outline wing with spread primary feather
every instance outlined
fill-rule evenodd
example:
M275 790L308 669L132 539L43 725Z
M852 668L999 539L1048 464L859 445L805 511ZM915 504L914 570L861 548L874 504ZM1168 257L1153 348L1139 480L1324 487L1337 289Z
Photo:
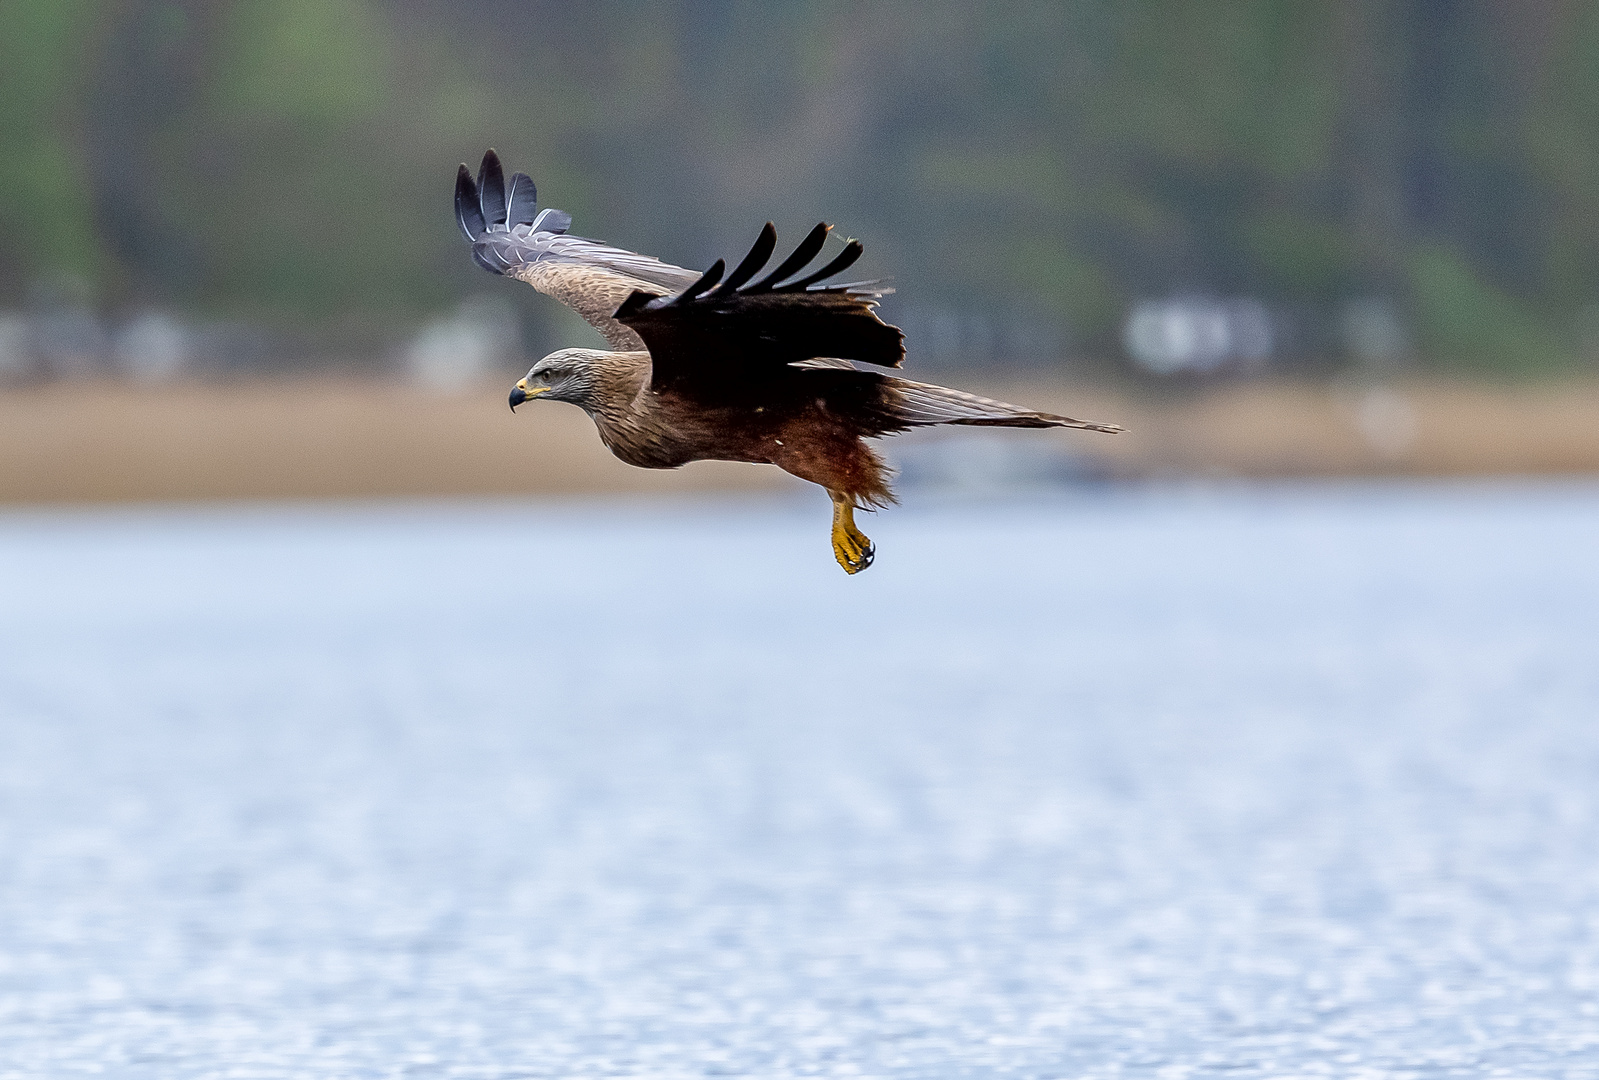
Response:
M619 306L637 291L662 296L690 286L699 276L695 272L599 242L566 234L571 218L555 209L537 210L535 185L525 174L515 173L507 184L498 155L491 149L486 153L476 180L464 164L459 168L455 193L456 217L463 232L472 243L474 259L488 271L521 280L575 310L619 350L639 350L645 347L639 335L612 317Z
M831 226L819 224L776 270L750 285L776 248L776 229L768 222L747 257L723 280L726 264L719 260L709 271L671 297L645 288L632 293L615 313L615 320L636 331L649 348L652 361L651 387L656 388L757 378L770 369L823 358L899 368L904 358L903 335L898 328L882 322L875 313L878 298L887 291L870 282L830 286L817 284L851 266L863 252L860 243L852 240L826 266L793 280L821 252Z

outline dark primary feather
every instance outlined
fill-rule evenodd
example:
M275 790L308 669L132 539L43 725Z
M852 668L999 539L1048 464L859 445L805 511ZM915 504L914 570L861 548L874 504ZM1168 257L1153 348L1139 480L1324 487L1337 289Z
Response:
M455 191L455 210L458 224L469 242L476 242L487 229L481 210L477 187L468 167L463 163L459 167Z
M780 282L798 271L812 260L821 251L832 226L819 222L796 249L769 275L753 285L746 292L752 293L770 291Z
M725 270L725 262L719 258L699 279L687 287L681 294L670 301L670 305L681 307L692 303L718 282Z
M834 276L854 264L863 253L865 247L857 240L851 240L837 257L821 269L812 274L783 286L784 290L798 290L807 288L813 284ZM850 288L854 286L846 285L837 288Z
M729 277L715 290L714 296L723 296L736 291L765 266L775 249L777 236L774 224L769 221L763 228L754 246Z
M505 225L507 208L505 181L502 167L496 152L492 148L485 152L477 180L482 214L489 227Z
M542 232L556 234L563 234L571 227L572 219L570 215L562 211L552 208L546 208L532 221L531 230L534 233Z
M859 258L859 244L854 242L825 268L800 280L774 288L772 283L800 270L818 253L829 227L819 224L773 275L743 289L712 288L721 278L726 266L720 259L702 277L673 297L638 291L632 294L615 313L615 319L637 332L650 350L652 364L651 387L658 390L688 382L702 388L720 381L756 378L784 366L823 356L898 368L904 359L903 333L879 319L874 310L880 291L865 286L821 288L807 287ZM754 276L775 247L775 231L768 226L728 283Z
M530 177L523 173L517 172L511 178L507 199L507 224L512 227L520 225L533 223L537 216L537 203L536 186Z
M459 166L455 191L455 206L457 221L469 241L478 242L492 225L509 227L532 224L551 213L539 214L537 210L536 187L531 178L522 173L514 174L507 189L501 164L495 151L491 149L486 152L476 182L465 164Z

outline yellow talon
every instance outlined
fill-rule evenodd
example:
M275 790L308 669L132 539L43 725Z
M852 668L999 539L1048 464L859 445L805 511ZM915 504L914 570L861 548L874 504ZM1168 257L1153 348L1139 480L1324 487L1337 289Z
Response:
M831 536L833 549L837 560L846 573L853 575L867 568L872 564L876 549L871 540L858 530L853 519L854 504L852 498L830 491L834 508Z

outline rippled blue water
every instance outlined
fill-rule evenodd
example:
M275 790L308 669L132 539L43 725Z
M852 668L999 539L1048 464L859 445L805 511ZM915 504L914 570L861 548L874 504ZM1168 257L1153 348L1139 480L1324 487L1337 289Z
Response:
M1599 487L1551 486L1107 492L1023 503L920 504L867 520L879 566L847 580L825 550L826 501L687 506L443 507L7 514L0 530L0 1077L529 1077L1599 1077Z

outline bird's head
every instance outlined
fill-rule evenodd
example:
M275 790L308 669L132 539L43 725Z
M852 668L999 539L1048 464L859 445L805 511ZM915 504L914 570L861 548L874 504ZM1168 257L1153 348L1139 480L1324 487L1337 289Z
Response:
M537 398L562 401L587 408L591 406L598 392L598 361L606 353L587 349L568 349L555 352L538 361L511 392L509 400L512 410L524 402Z

